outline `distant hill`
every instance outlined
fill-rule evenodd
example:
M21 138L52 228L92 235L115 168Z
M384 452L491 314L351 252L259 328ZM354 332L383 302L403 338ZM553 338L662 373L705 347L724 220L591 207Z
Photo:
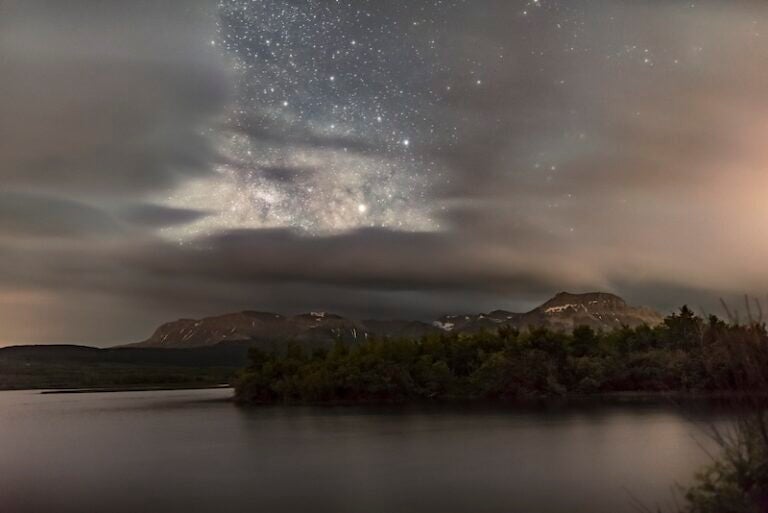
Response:
M267 346L293 341L306 346L325 346L337 340L352 343L374 337L420 337L431 333L450 332L475 332L483 330L495 330L502 326L509 326L524 330L537 327L545 327L557 330L569 331L582 324L601 330L611 330L624 325L634 327L642 324L655 325L662 321L662 315L648 308L630 306L619 296L600 292L581 294L562 292L540 306L526 313L517 313L499 310L484 314L446 315L431 323L402 320L354 320L321 311L293 316L251 311L246 311L199 319L182 319L161 325L148 340L127 346L135 348L187 348L211 346L225 342L256 343Z
M168 349L145 348L98 348L69 345L45 345L15 346L0 348L0 389L64 388L123 387L162 386L167 387L216 385L228 382L237 370L247 364L248 344L224 343L205 347Z

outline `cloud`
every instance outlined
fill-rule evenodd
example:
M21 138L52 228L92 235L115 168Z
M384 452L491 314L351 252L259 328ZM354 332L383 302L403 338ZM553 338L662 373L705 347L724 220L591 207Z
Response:
M187 224L201 219L209 215L209 212L187 209L173 208L160 205L148 204L140 204L124 208L121 212L121 217L128 222L137 225L152 228L159 228Z
M119 234L122 228L110 215L97 208L73 201L52 197L18 193L0 192L0 238L11 237L23 239L40 237L65 238L98 237L111 237Z
M194 30L192 14L182 24L170 6L181 9L181 2L162 3L150 2L111 3L73 2L64 7L58 2L33 1L6 5L0 24L0 77L0 178L4 187L78 195L94 194L115 196L140 193L170 187L187 177L209 174L217 153L205 133L226 100L226 82L212 52L204 43L204 30ZM201 2L184 3L184 12L202 11Z

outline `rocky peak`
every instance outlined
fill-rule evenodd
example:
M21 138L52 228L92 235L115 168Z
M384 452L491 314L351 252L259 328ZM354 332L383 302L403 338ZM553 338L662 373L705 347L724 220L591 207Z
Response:
M546 326L554 329L571 330L580 325L585 325L598 329L614 329L623 326L635 327L644 324L652 326L661 322L663 318L659 313L647 308L628 305L625 300L613 294L600 292L595 292L580 294L561 292L551 299L523 316L522 320L523 326Z
M577 294L565 292L561 292L534 310L550 314L571 311L582 311L586 312L595 311L616 310L620 311L629 308L626 302L620 297L610 293L596 292Z

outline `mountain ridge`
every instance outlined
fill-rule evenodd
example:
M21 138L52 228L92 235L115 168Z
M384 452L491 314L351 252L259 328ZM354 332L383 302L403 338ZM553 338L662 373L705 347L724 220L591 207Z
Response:
M652 326L662 322L663 316L650 308L631 306L618 296L603 292L592 292L579 294L560 292L536 308L524 313L497 310L487 313L442 316L431 323L415 320L356 320L325 312L311 312L290 316L274 313L249 310L196 319L184 318L162 324L148 339L123 347L204 347L226 342L280 343L295 342L311 345L326 345L337 340L353 343L371 338L419 337L436 333L470 333L485 330L492 331L504 326L525 330L543 327L561 331L570 331L582 324L600 330L610 330L625 326L634 327L644 324Z

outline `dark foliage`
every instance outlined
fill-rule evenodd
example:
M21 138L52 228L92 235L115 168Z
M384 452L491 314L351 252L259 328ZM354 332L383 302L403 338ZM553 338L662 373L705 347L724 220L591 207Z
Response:
M221 344L216 346L184 349L116 348L102 349L80 346L54 345L44 346L17 346L0 349L0 389L126 387L161 386L171 387L216 385L229 382L238 368L247 363L247 345Z
M733 325L728 325L710 318L709 329L702 335L702 342L712 352L706 360L708 365L705 371L715 378L715 385L720 389L737 392L731 399L739 414L733 424L728 428L713 429L713 436L720 447L721 453L714 463L698 474L696 485L688 490L686 512L691 513L768 513L768 336L759 303L753 303L759 314L755 319L748 298L746 302L748 322L740 326L737 317L729 313Z
M504 327L496 331L476 334L440 334L416 340L372 340L351 346L339 343L329 351L306 352L298 345L281 353L251 352L251 364L236 380L237 399L244 402L367 402L424 399L508 399L527 396L630 391L714 391L727 382L730 386L741 386L733 370L722 363L721 333L740 329L713 318L704 321L685 307L656 327L625 328L606 333L596 332L588 327L579 327L571 334L540 329L523 332Z

